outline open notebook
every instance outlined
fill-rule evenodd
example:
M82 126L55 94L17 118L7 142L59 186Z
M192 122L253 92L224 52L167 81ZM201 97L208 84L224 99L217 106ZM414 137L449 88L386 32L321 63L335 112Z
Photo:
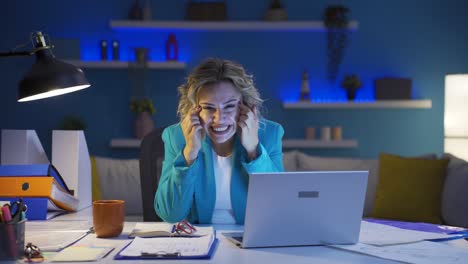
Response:
M181 232L180 234L175 231L175 225L170 223L162 222L145 222L143 223L137 223L132 231L128 237L130 238L141 237L145 238L152 237L161 237L182 236L199 237L203 236L207 236L214 233L214 230L212 226L207 227L193 226L197 229L193 233L189 234Z

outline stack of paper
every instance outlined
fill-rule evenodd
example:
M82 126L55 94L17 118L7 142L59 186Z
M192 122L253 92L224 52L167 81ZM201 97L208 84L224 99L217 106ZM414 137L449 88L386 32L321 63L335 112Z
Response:
M215 232L208 235L197 237L168 237L146 238L137 237L125 248L121 252L114 257L117 259L153 258L159 258L157 259L166 258L210 258L216 241Z
M359 243L352 245L334 245L329 247L337 248L357 252L386 259L395 260L407 263L424 264L437 264L441 263L448 264L458 264L465 263L468 258L468 251L465 249L454 247L448 244L426 241L430 239L448 239L455 235L451 235L402 229L390 226L362 221Z
M431 239L436 239L449 238L453 236L439 233L434 233L403 229L386 225L362 221L359 242L379 246L383 246L390 245L411 243L418 242Z
M74 243L90 233L91 225L86 221L66 221L62 222L58 221L27 221L26 224L25 241L32 242L36 245L43 251L58 251Z

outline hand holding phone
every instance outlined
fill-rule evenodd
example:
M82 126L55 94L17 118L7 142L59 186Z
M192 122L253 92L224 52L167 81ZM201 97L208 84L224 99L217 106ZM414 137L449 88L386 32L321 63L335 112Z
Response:
M256 108L250 108L242 102L239 105L239 119L237 124L240 129L240 135L241 143L245 149L247 153L249 160L254 160L257 156L256 150L259 142L258 135L259 123Z
M183 153L185 159L188 165L191 165L198 155L198 153L201 148L202 141L203 135L203 129L200 120L199 114L201 110L201 106L197 106L192 109L192 111L182 120L181 125L183 133L186 143Z

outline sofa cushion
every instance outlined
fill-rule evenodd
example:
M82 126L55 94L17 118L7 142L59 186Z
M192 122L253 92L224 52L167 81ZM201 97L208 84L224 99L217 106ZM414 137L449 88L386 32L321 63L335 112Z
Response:
M297 171L331 171L354 170L365 170L369 171L368 181L363 216L369 216L372 210L378 178L377 176L378 164L378 160L362 159L340 158L333 158L312 156L299 152L297 155L298 162L297 167Z
M126 215L142 215L142 201L139 171L139 159L115 159L95 156L95 161L102 199L116 199L125 201L125 211Z
M284 170L287 171L296 171L297 169L297 155L298 151L289 151L283 153L283 162Z
M444 154L441 158L448 158L450 161L448 165L447 172L442 194L442 217L445 224L454 226L458 226L468 228L468 190L467 192L468 184L468 162L450 154Z
M437 223L441 223L441 195L447 167L449 160L447 159L435 160L419 158L405 158L398 156L387 154L381 154L379 161L379 178L374 205L371 216L373 217L409 221Z

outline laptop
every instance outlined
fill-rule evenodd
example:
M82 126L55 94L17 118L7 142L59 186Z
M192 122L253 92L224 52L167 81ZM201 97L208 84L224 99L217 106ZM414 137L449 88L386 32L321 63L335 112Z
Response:
M342 244L353 244L358 242L367 185L368 171L314 171L312 172L293 172L251 173L249 182L244 229L243 233L223 233L224 236L243 248L291 246Z

